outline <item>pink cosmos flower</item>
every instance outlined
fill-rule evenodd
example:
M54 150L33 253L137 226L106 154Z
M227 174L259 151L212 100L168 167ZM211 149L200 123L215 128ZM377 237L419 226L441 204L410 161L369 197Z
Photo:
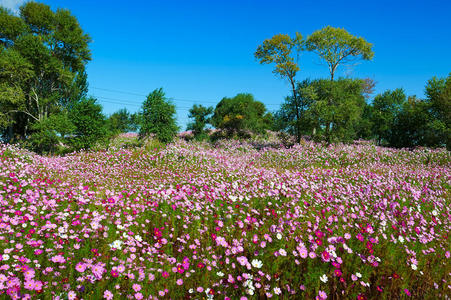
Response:
M307 258L308 254L308 250L304 247L300 249L299 253L302 258Z
M43 286L42 282L40 281L35 281L34 284L34 290L37 291L41 291Z
M120 274L121 273L125 271L125 267L123 265L119 265L117 268L117 270Z
M105 290L103 295L105 299L109 300L113 299L113 295L109 290Z
M68 294L68 298L69 300L73 300L76 299L76 293L73 291L69 291Z
M241 256L237 257L237 260L240 264L241 265L243 266L247 264L248 262L247 258L244 256Z
M320 290L319 289L318 295L319 299L323 300L327 299L327 295L324 291Z
M52 262L57 263L65 263L66 260L65 259L62 255L57 255L55 256L54 256L51 258Z
M76 269L77 271L82 273L83 272L86 270L86 265L83 263L79 263L76 265Z
M26 270L24 273L25 280L26 279L31 279L35 277L35 270L30 268L31 269Z
M34 290L35 284L34 280L27 280L24 284L24 288L28 290Z
M106 271L105 270L99 262L98 264L97 264L91 268L91 270L94 276L98 279L102 278L102 274Z

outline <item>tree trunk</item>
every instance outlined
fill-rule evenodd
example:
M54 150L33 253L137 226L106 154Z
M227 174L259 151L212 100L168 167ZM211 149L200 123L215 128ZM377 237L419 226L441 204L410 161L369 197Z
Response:
M12 141L11 140L13 139L13 127L11 124L9 127L8 125L7 141L8 143Z
M337 64L335 65L330 66L330 69L331 81L334 81L334 76L336 69L338 65Z
M296 115L296 125L295 129L296 135L296 140L298 144L300 141L301 134L300 129L300 120L301 118L298 105L297 98L296 90L294 80L293 78L290 78L290 82L292 87L293 97L295 105Z

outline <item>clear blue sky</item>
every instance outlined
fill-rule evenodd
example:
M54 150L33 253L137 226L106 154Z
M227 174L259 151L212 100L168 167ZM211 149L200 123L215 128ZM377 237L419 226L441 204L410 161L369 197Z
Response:
M296 30L305 36L327 25L344 28L354 35L362 36L374 45L375 56L372 62L364 62L352 68L340 68L338 76L370 77L377 81L376 92L402 87L410 95L424 96L425 82L434 75L444 78L451 70L451 0L407 1L249 1L245 0L237 1L130 1L50 0L44 2L55 8L60 7L69 9L78 19L82 27L92 38L92 60L88 65L89 93L98 97L107 115L123 107L136 111L144 99L144 95L156 88L163 87L168 97L185 100L176 100L179 125L185 130L188 110L194 104L214 105L224 96L231 97L241 92L251 93L273 112L289 93L289 85L272 75L272 67L259 65L252 56L256 48L264 39L279 33L295 34ZM312 53L300 57L301 70L296 79L327 77L327 69ZM101 89L116 90L140 94L136 95L106 91ZM4 4L16 0L2 0Z

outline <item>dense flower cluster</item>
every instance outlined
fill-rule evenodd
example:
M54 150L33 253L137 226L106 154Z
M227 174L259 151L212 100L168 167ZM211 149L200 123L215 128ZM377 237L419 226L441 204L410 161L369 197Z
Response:
M12 298L97 299L216 298L220 299L291 298L325 299L335 297L361 299L389 297L442 298L451 293L450 233L451 207L451 155L444 150L419 149L414 151L386 149L367 144L326 146L309 142L286 149L265 148L260 150L237 142L223 142L215 146L179 141L163 149L142 148L73 153L64 157L43 157L6 145L0 146L0 294Z

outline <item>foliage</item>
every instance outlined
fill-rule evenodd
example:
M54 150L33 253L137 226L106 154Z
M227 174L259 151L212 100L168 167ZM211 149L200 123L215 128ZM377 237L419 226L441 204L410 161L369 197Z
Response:
M263 133L266 129L270 129L272 125L272 115L266 111L265 105L261 102L254 99L253 95L249 94L237 94L235 97L231 98L224 97L216 106L211 121L213 126L226 132L228 136L236 134L243 137L252 133Z
M451 72L447 78L441 78L441 79L434 77L428 81L425 89L426 97L427 95L426 101L428 105L432 120L428 126L433 132L434 138L427 144L434 146L441 146L446 145L451 151Z
M153 135L160 141L164 143L171 142L177 133L178 129L175 117L176 110L174 105L166 98L162 88L156 89L148 95L146 100L142 103L142 122L139 134L141 138Z
M130 114L130 118L129 121L130 121L129 125L129 129L134 132L139 132L142 122L142 113L138 111L138 112Z
M131 115L126 108L123 108L112 114L107 120L107 125L108 131L110 131L113 135L117 135L121 133L126 133L133 130L132 121Z
M365 104L365 100L363 94L363 85L361 80L355 79L340 79L336 81L325 80L321 79L313 82L313 84L317 99L312 106L312 113L319 127L317 129L322 135L325 141L329 143L333 141L338 141L351 142L356 136L356 130L362 115Z
M395 114L395 121L392 127L384 131L391 146L398 147L414 147L418 146L439 147L446 147L450 149L451 142L450 138L451 134L451 125L450 121L451 111L451 75L446 78L439 79L435 77L428 81L425 89L426 99L419 99L414 96L409 97L408 100L403 102L400 110L393 108L387 108L387 114ZM381 120L376 120L381 124Z
M285 131L291 134L296 135L297 130L300 130L300 134L313 134L312 130L315 128L315 121L311 113L311 108L317 97L312 81L307 79L297 83L296 88L296 93L297 97L290 96L286 97L279 110L275 114L274 119L275 125L275 129ZM295 116L301 115L305 117L300 120Z
M330 26L326 26L320 30L316 31L306 38L306 49L319 55L319 57L325 61L328 66L331 78L331 80L334 80L334 75L338 66L342 64L348 64L360 59L367 60L371 60L375 54L372 50L372 44L368 43L363 37L356 37L352 35L344 29L340 28L335 28Z
M213 112L213 107L206 107L202 105L198 105L194 104L192 108L189 111L188 117L194 120L187 125L187 130L192 130L195 139L199 140L203 140L208 136L206 132L205 127L210 121L210 117Z
M102 106L96 103L95 98L86 98L74 104L72 109L69 112L69 118L75 127L74 134L69 140L70 145L76 150L83 149L88 149L94 146L96 142L104 140L107 136L107 131L105 117L102 113Z
M356 127L356 138L359 139L367 140L372 140L376 137L373 131L374 127L372 120L373 116L373 107L371 104L365 103L363 109L362 113L361 118Z
M318 80L305 80L297 84L297 103L294 103L293 97L287 97L280 109L275 115L275 122L278 130L284 130L290 133L295 133L296 123L296 108L301 109L300 113L305 116L302 121L298 126L302 130L301 133L309 135L316 139L322 139L328 142L337 141L350 142L356 137L359 126L363 126L361 123L361 117L366 105L364 94L364 81L351 79L340 79L336 81L324 80L320 79Z
M273 71L274 74L286 80L290 83L292 90L292 99L294 99L293 103L295 106L294 113L295 111L295 131L298 142L299 142L301 134L301 118L304 117L300 114L301 110L297 105L298 102L296 90L295 77L300 68L297 62L299 54L302 50L304 45L304 41L302 36L300 33L296 33L295 37L292 38L288 35L284 34L279 34L275 35L271 38L266 40L259 46L254 54L255 58L262 64L270 64L274 63L275 67Z
M402 89L397 89L392 91L388 90L383 93L376 96L373 101L372 106L373 109L371 118L372 126L373 126L372 130L373 134L376 138L379 145L384 141L385 142L392 138L393 134L392 130L395 126L396 119L400 112L402 107L406 100L406 95Z
M90 37L83 32L76 18L67 9L59 9L52 11L48 5L31 1L21 5L19 16L15 16L12 12L2 7L0 9L0 84L2 91L0 98L0 108L1 128L6 133L5 140L12 140L16 135L21 139L26 139L30 134L29 130L33 130L33 123L40 123L53 114L59 114L86 95L87 85L86 80L85 65L91 58L89 47Z
M29 141L31 149L39 153L56 153L61 145L66 144L68 136L74 133L76 128L72 122L70 121L67 113L63 112L58 114L54 114L47 118L33 124L32 131Z

